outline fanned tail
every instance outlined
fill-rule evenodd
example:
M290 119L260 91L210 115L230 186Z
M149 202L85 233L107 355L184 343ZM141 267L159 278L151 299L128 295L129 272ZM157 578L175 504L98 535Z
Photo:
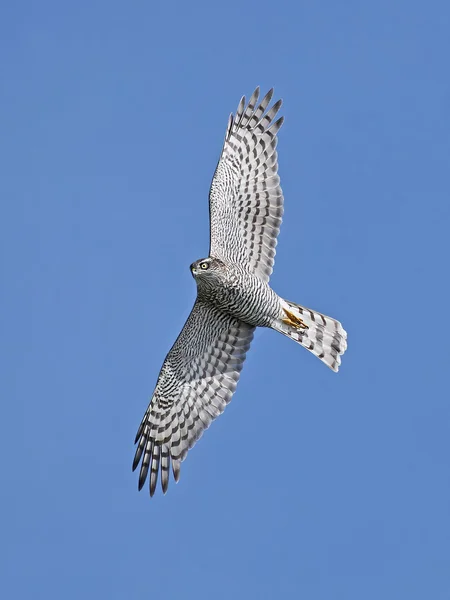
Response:
M307 308L286 300L282 300L282 316L272 324L272 328L289 337L303 346L324 362L328 367L337 372L341 363L341 356L347 348L347 334L339 321Z

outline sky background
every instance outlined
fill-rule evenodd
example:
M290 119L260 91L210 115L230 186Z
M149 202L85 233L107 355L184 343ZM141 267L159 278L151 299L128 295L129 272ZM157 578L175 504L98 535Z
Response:
M2 461L0 571L2 596L10 599L301 598L312 600L446 599L450 597L450 430L448 318L449 294L450 5L445 1L250 2L43 2L4 2L0 20L1 376L0 456ZM233 401L183 462L180 483L150 500L147 487L138 494L136 473L131 473L135 435L164 358L189 313L196 294L188 264L208 253L208 191L231 110L258 85L284 98L285 122L279 140L280 173L285 197L285 213L272 283L278 294L340 319L349 333L349 347L338 376L296 344L270 330L257 332Z

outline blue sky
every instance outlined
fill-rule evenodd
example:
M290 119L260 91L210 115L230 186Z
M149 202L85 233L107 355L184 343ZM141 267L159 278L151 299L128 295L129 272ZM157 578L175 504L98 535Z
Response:
M6 4L0 22L1 87L1 332L2 396L1 577L3 594L9 598L304 598L311 600L448 599L450 595L450 467L447 317L449 302L449 107L450 5L445 1L313 2L204 2L182 3L114 2L67 3L43 1ZM349 348L338 376L300 347L272 331L258 331L233 401L183 462L180 483L150 500L131 471L134 436L164 358L192 306L196 290L187 266L208 252L208 192L230 111L258 85L284 98L285 124L280 134L279 153L285 212L272 284L281 295L340 319L349 333Z

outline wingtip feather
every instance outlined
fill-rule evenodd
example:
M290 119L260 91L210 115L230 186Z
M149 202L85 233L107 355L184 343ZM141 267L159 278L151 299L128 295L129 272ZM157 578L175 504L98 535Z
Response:
M180 469L181 465L180 460L174 459L172 457L172 466L173 476L176 483L179 481L180 475Z
M140 461L141 455L138 455L138 451L136 451L133 462L132 467L132 471L133 473L136 469Z

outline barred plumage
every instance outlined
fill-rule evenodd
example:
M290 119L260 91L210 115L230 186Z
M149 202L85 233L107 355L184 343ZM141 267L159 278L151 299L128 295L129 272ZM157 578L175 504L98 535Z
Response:
M248 105L244 112L245 97L242 98L235 117L231 115L229 121L221 157L212 182L210 194L210 214L211 226L210 255L228 262L246 265L264 281L268 281L273 269L276 241L281 223L283 211L283 197L279 178L276 148L277 142L277 134L283 123L283 117L272 123L282 103L281 99L262 117L273 95L272 89L255 109L259 93L258 87L251 97Z
M281 99L268 109L273 93L271 89L258 105L259 91L257 87L246 106L243 96L234 117L230 115L221 156L211 186L209 199L210 211L210 256L191 265L191 271L197 283L197 299L185 325L163 364L152 398L136 435L137 447L132 470L140 464L139 489L143 486L150 472L150 496L154 495L160 471L162 492L168 491L170 463L175 481L179 479L181 461L213 420L221 414L234 393L245 358L256 326L270 327L297 341L337 372L341 356L346 348L346 333L338 321L280 298L268 285L274 262L276 242L283 213L283 196L280 185L276 149L278 132L283 122L283 117L273 121L281 105Z

